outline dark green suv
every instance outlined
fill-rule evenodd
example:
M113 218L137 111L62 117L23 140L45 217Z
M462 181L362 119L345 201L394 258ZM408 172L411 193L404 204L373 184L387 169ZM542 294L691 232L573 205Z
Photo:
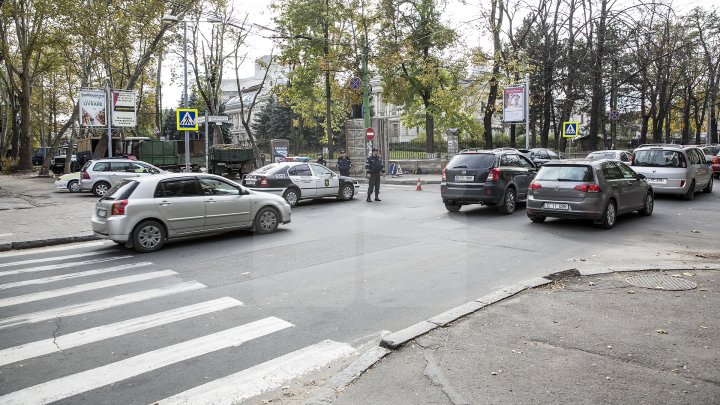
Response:
M506 148L491 150L465 150L454 156L442 172L441 195L448 212L458 212L462 205L475 204L490 206L497 206L500 213L505 214L512 214L515 210L518 201L527 201L528 187L537 172L535 165L529 159L516 149Z

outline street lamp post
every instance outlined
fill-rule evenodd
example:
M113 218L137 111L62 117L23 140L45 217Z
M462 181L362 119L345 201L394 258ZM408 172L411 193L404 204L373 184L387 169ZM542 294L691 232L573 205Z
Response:
M183 45L184 49L183 63L184 61L184 82L182 106L184 108L188 108L188 86L187 63L187 21L182 19L184 35ZM190 172L190 141L189 132L187 129L184 133L185 172ZM168 22L180 22L179 17L172 15L164 15L161 21Z

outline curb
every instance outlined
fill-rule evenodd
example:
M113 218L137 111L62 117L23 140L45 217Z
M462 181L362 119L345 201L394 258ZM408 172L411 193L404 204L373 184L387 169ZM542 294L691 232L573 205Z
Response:
M414 186L417 185L417 179L389 180L381 180L381 184L390 185L410 185ZM441 180L422 180L422 185L433 185L437 184L437 185L441 184ZM357 178L358 184L367 184L367 179L361 178Z
M431 331L445 326L478 310L514 296L523 291L549 284L564 277L579 276L589 276L616 273L654 271L720 270L720 264L705 264L701 265L661 265L637 267L622 267L581 270L573 269L552 273L542 277L538 277L520 282L461 305L404 329L385 336L379 343L379 350L372 352L376 355L364 356L353 363L340 373L343 377L334 380L333 388L337 391L342 390L387 355L400 348L406 343L415 339ZM346 373L345 370L353 370Z
M6 243L0 244L0 252L3 252L13 250L18 250L42 247L80 242L90 241L100 239L93 235L82 235L80 236L75 236L35 240L16 242Z

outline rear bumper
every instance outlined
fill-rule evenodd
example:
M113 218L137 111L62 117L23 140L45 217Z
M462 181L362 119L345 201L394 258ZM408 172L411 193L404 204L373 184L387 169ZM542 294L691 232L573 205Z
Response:
M503 191L497 185L485 183L484 185L478 185L475 187L460 187L454 186L445 182L441 182L440 186L441 196L444 202L467 204L477 203L488 204L496 204L500 202L503 197Z
M527 216L535 215L558 218L581 219L587 219L598 220L603 218L606 203L606 199L599 198L587 199L580 202L555 201L541 200L530 197L529 196L526 207ZM545 202L569 204L569 210L561 210L544 208Z
M127 221L124 216L112 217L106 219L98 217L96 212L94 213L91 219L92 228L95 235L100 238L121 242L127 242L130 238L130 230L128 230Z

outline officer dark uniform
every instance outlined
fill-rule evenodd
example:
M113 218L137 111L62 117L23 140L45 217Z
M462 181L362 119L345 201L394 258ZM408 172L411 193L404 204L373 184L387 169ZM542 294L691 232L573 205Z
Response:
M324 166L326 166L327 163L322 154L317 155L319 156L318 160L315 162Z
M352 161L350 159L345 153L344 150L339 158L336 165L340 172L340 175L345 176L350 176L350 169L352 165Z
M380 174L385 172L383 162L379 154L379 150L373 147L372 154L367 159L365 167L370 176L367 195L367 202L372 202L371 195L374 190L375 197L375 201L382 201L378 198L380 186Z

